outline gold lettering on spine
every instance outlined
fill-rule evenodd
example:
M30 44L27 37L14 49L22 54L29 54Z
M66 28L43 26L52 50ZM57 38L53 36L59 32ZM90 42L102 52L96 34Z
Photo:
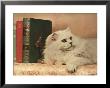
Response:
M24 62L28 63L29 61L29 57L30 51L29 53L30 45L30 19L26 18L25 19L24 23L25 21L24 25L25 23L24 28L24 33L25 31L24 38Z

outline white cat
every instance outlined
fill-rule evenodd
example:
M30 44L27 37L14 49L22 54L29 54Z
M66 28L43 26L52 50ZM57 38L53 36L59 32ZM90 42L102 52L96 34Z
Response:
M49 35L46 40L45 48L43 54L44 52L44 62L48 64L65 64L67 66L67 70L70 72L75 72L77 67L81 65L89 64L93 64L97 62L97 43L96 38L92 39L94 38L89 38L87 39L81 38L71 33L71 30L68 28L64 30L57 31Z

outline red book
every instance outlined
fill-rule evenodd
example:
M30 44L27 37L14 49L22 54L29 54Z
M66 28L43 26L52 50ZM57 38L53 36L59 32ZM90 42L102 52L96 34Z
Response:
M16 62L18 63L22 63L23 49L23 21L16 21Z

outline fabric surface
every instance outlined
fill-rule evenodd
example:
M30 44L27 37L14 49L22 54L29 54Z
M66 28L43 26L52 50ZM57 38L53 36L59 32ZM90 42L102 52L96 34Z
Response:
M67 69L66 71L66 66L64 65L51 65L51 66L46 64L36 63L15 63L14 66L14 75L32 75L30 76L35 75L96 75L97 73L97 65L96 64L92 65L88 65L77 67L79 68L75 71L77 72L72 73L68 73Z

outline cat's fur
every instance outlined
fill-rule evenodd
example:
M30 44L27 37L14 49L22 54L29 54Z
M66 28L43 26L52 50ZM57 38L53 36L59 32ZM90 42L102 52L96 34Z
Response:
M79 37L71 33L71 30L68 28L64 30L57 31L49 35L46 40L45 48L43 54L44 52L44 62L48 64L65 64L67 66L67 70L70 72L74 72L78 66L88 64L93 64L97 62L96 57L97 59L97 42L95 37L95 39L91 38L86 39L82 38Z

